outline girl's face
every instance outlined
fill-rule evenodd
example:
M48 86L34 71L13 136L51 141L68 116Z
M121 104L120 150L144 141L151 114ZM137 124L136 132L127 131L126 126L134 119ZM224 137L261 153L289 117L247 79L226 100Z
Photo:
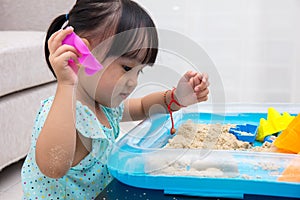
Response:
M137 85L138 76L144 67L144 65L141 65L137 60L124 57L114 58L116 57L110 57L105 60L102 64L105 68L93 76L83 78L82 83L84 84L84 88L90 98L95 99L95 101L104 106L111 107L116 107L125 99L131 94Z

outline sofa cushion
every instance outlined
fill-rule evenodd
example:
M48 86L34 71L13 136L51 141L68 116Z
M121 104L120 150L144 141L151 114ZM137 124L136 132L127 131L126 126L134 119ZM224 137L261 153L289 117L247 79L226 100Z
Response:
M0 96L6 95L11 93L33 87L50 82L55 80L51 72L48 68L44 56L44 50L43 50L45 34L44 32L32 31L0 31L0 67L1 71L0 76Z
M1 125L0 138L0 171L5 167L14 162L20 159L25 157L28 152L31 142L31 135L33 128L35 118L42 101L51 96L55 93L56 87L56 83L49 83L44 85L26 90L18 93L11 94L1 98L0 105L0 109L1 113L0 118ZM0 193L0 199L2 197ZM1 182L0 187L1 189Z

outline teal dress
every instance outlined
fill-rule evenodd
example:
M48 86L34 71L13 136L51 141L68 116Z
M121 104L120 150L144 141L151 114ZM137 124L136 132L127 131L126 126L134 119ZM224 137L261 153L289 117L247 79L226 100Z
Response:
M101 107L110 123L111 129L107 128L100 123L93 112L88 107L83 105L79 102L76 103L76 130L85 137L92 139L92 149L90 153L74 167L71 167L69 171L62 177L57 179L46 177L39 169L36 163L35 156L36 141L43 126L53 101L54 97L51 97L44 101L43 101L40 109L37 115L33 129L31 147L29 152L23 165L21 174L22 178L23 196L23 200L48 199L62 199L75 200L95 199L97 195L101 192L112 179L106 165L107 161L107 157L119 133L119 123L122 117L124 107L124 103L115 108Z

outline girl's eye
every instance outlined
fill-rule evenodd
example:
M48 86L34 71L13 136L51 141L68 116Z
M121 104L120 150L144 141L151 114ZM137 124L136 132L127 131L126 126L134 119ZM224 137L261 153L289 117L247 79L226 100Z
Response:
M131 70L132 68L128 66L124 65L123 66L122 65L123 69L127 72Z

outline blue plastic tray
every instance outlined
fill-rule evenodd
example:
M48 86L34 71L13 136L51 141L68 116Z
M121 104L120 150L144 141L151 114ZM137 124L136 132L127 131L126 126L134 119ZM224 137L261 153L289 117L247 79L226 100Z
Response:
M237 198L242 199L245 194L261 195L296 198L300 197L300 183L282 182L276 180L292 160L299 157L299 155L242 151L208 150L166 149L164 147L172 136L169 131L171 125L169 119L169 115L158 115L142 122L117 142L112 151L108 161L108 167L112 175L120 181L126 184L137 187L143 188L164 190L166 194L176 194L196 196L214 197ZM208 113L175 113L174 117L176 129L187 120L191 120L196 123L202 123L213 124L217 123L230 124L248 124L258 125L260 118L266 118L267 113L235 113L224 116ZM225 173L220 176L216 173L200 175L191 170L191 169L196 160L200 167L205 166L209 168L217 169ZM176 171L168 171L172 166ZM182 171L177 174L176 170Z

